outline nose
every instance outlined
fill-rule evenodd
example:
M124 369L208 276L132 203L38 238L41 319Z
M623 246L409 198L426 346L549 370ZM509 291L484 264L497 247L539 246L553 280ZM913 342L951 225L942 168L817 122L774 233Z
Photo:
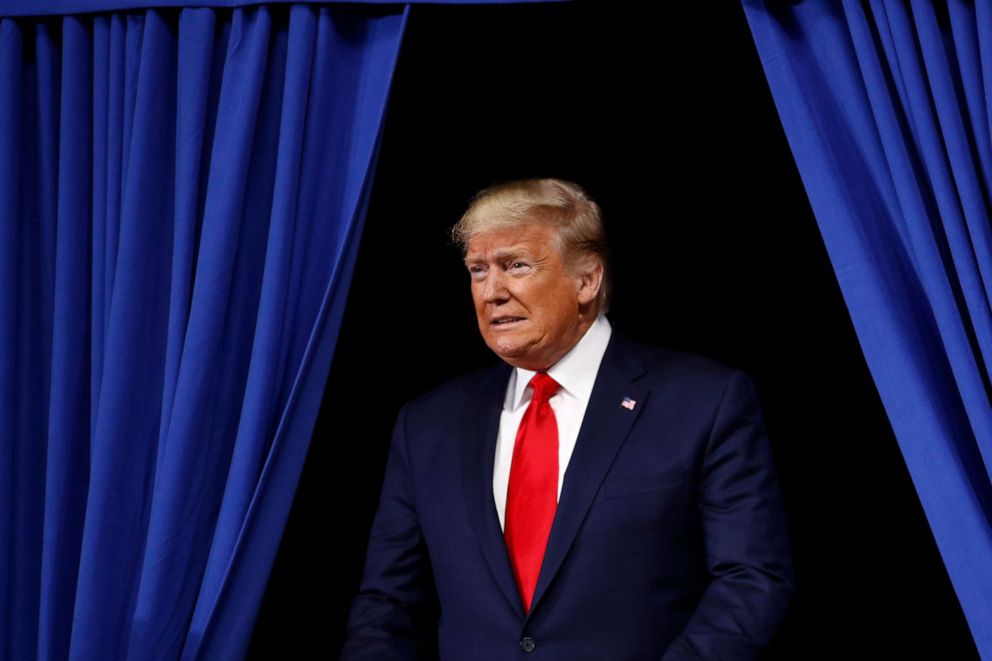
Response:
M487 303L497 303L504 302L509 299L509 293L504 280L505 276L500 269L490 269L487 274L483 286L483 300Z

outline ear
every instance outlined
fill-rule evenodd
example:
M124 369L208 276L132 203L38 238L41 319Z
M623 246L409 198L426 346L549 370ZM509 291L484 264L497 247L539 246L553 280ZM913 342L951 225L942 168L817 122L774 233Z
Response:
M602 286L603 280L604 268L602 264L597 260L591 268L579 273L576 280L578 288L578 302L582 305L587 305L595 301Z

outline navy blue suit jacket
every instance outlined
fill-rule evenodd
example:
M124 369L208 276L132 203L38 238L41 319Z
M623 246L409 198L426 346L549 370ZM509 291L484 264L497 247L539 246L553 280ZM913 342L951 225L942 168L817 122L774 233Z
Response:
M492 495L493 465L500 413L511 368L504 364L455 379L405 405L398 415L359 594L353 603L342 659L413 659L435 626L441 659L475 661L540 658L567 661L645 659L756 659L778 625L793 591L792 565L779 488L755 388L745 374L699 356L638 345L615 329L605 353L566 474L530 613L522 612ZM440 606L439 622L422 622L420 608L436 599ZM625 397L637 402L631 411L620 405Z

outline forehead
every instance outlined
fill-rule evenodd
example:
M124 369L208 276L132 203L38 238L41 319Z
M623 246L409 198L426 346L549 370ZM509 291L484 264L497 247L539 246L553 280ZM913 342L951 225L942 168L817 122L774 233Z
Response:
M543 253L556 250L556 229L548 225L531 223L517 226L498 228L481 232L470 239L467 245L465 260L469 260L510 253Z

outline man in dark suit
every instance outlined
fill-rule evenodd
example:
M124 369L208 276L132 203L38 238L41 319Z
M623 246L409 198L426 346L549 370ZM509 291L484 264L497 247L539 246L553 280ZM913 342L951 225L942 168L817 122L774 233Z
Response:
M599 208L578 185L552 179L513 181L480 192L453 232L464 250L480 332L503 363L453 380L403 406L398 416L359 595L353 604L343 659L418 659L436 632L440 658L477 661L534 658L574 661L586 659L750 659L758 657L778 625L793 591L792 564L778 484L755 389L747 375L702 357L639 345L612 328L604 315L609 304L608 259ZM423 621L433 602L440 606L439 621Z

